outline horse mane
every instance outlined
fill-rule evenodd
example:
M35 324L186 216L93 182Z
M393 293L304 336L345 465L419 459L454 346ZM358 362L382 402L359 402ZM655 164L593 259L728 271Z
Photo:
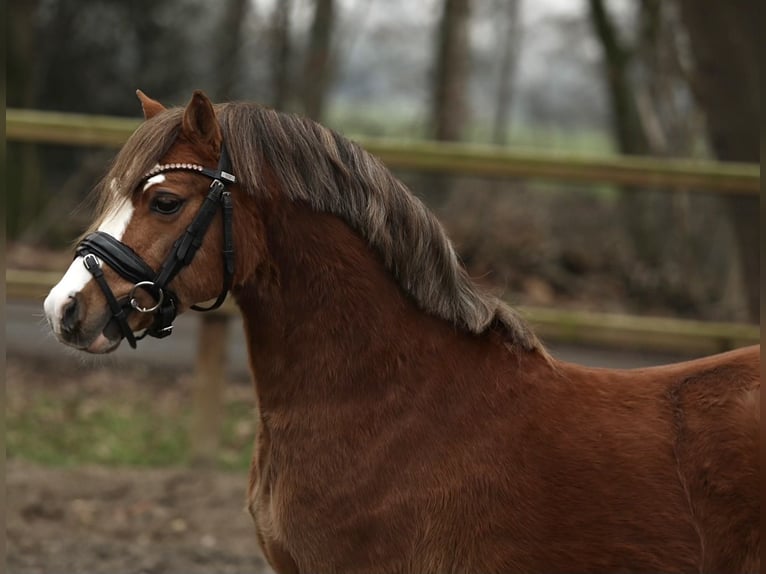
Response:
M215 106L234 171L242 188L249 194L264 197L268 192L264 186L262 165L267 164L290 200L307 203L313 210L335 214L362 236L379 256L403 289L420 308L474 334L481 334L492 328L502 333L507 340L526 349L544 350L525 320L498 298L484 291L471 280L438 220L379 160L351 141L305 117L283 113L253 103L226 103ZM183 110L175 107L141 124L119 154L102 187L102 197L117 193L128 196L146 173L172 145L180 127ZM107 184L117 177L121 178L117 186Z

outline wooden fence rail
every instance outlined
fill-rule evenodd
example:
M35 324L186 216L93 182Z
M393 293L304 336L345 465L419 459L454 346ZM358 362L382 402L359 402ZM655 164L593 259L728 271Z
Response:
M519 307L543 340L611 347L682 353L694 355L711 354L760 342L760 329L758 325L706 322L650 317L640 317L579 311L570 311L530 307ZM227 331L226 323L230 316L239 312L229 298L219 311L200 315L200 322L189 442L192 446L191 460L198 466L210 466L215 463L223 417L223 395L226 364ZM61 279L61 272L49 272L9 269L6 272L6 296L8 300L18 299L42 302L48 291Z
M517 306L521 313L527 318L544 341L566 342L576 344L693 354L710 354L760 342L760 327L756 325L635 316L523 306ZM42 300L53 285L60 280L62 273L9 269L5 271L7 299ZM229 298L219 312L201 315L201 317L232 316L239 312Z
M499 147L423 141L399 141L359 137L354 139L367 150L381 159L388 167L396 169L489 177L498 177L585 183L603 183L661 189L667 191L704 191L725 194L758 194L760 189L760 165L616 156L591 157L567 154L511 150ZM82 146L120 147L140 122L134 119L15 109L6 111L6 136L8 140Z

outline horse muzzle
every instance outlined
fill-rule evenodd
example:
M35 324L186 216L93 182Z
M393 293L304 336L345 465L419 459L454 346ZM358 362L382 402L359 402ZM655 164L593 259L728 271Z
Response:
M61 342L77 349L93 353L103 353L113 351L123 339L127 339L130 345L135 347L135 341L142 337L133 332L152 327L157 319L156 313L170 313L164 318L170 321L175 317L175 301L172 293L161 293L159 299L149 285L137 284L126 294L123 286L116 295L106 283L101 270L101 264L94 255L77 256L64 277L51 291L44 302L45 316L53 332ZM100 281L92 281L94 270Z
M71 347L91 353L102 354L113 351L119 344L123 337L119 326L107 310L97 314L89 311L89 306L84 296L80 293L69 294L63 301L56 303L51 294L46 300L45 308L47 321L57 338L63 343Z

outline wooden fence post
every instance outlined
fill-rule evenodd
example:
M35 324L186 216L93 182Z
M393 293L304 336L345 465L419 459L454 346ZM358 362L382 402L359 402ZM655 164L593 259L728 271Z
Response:
M197 352L198 356L194 382L190 436L192 465L207 467L214 466L219 445L223 414L223 394L225 383L225 375L228 317L222 313L212 313L201 316L200 321Z

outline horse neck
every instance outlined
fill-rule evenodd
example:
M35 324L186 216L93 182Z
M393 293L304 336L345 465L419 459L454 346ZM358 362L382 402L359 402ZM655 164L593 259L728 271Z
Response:
M269 255L268 270L265 265L236 294L242 312L259 402L262 409L294 400L340 400L363 389L366 396L390 392L386 387L393 380L404 384L405 376L397 365L425 345L432 349L456 337L454 327L419 310L403 292L379 258L353 230L336 216L314 212L305 206L290 204L287 215L273 220L266 231Z

